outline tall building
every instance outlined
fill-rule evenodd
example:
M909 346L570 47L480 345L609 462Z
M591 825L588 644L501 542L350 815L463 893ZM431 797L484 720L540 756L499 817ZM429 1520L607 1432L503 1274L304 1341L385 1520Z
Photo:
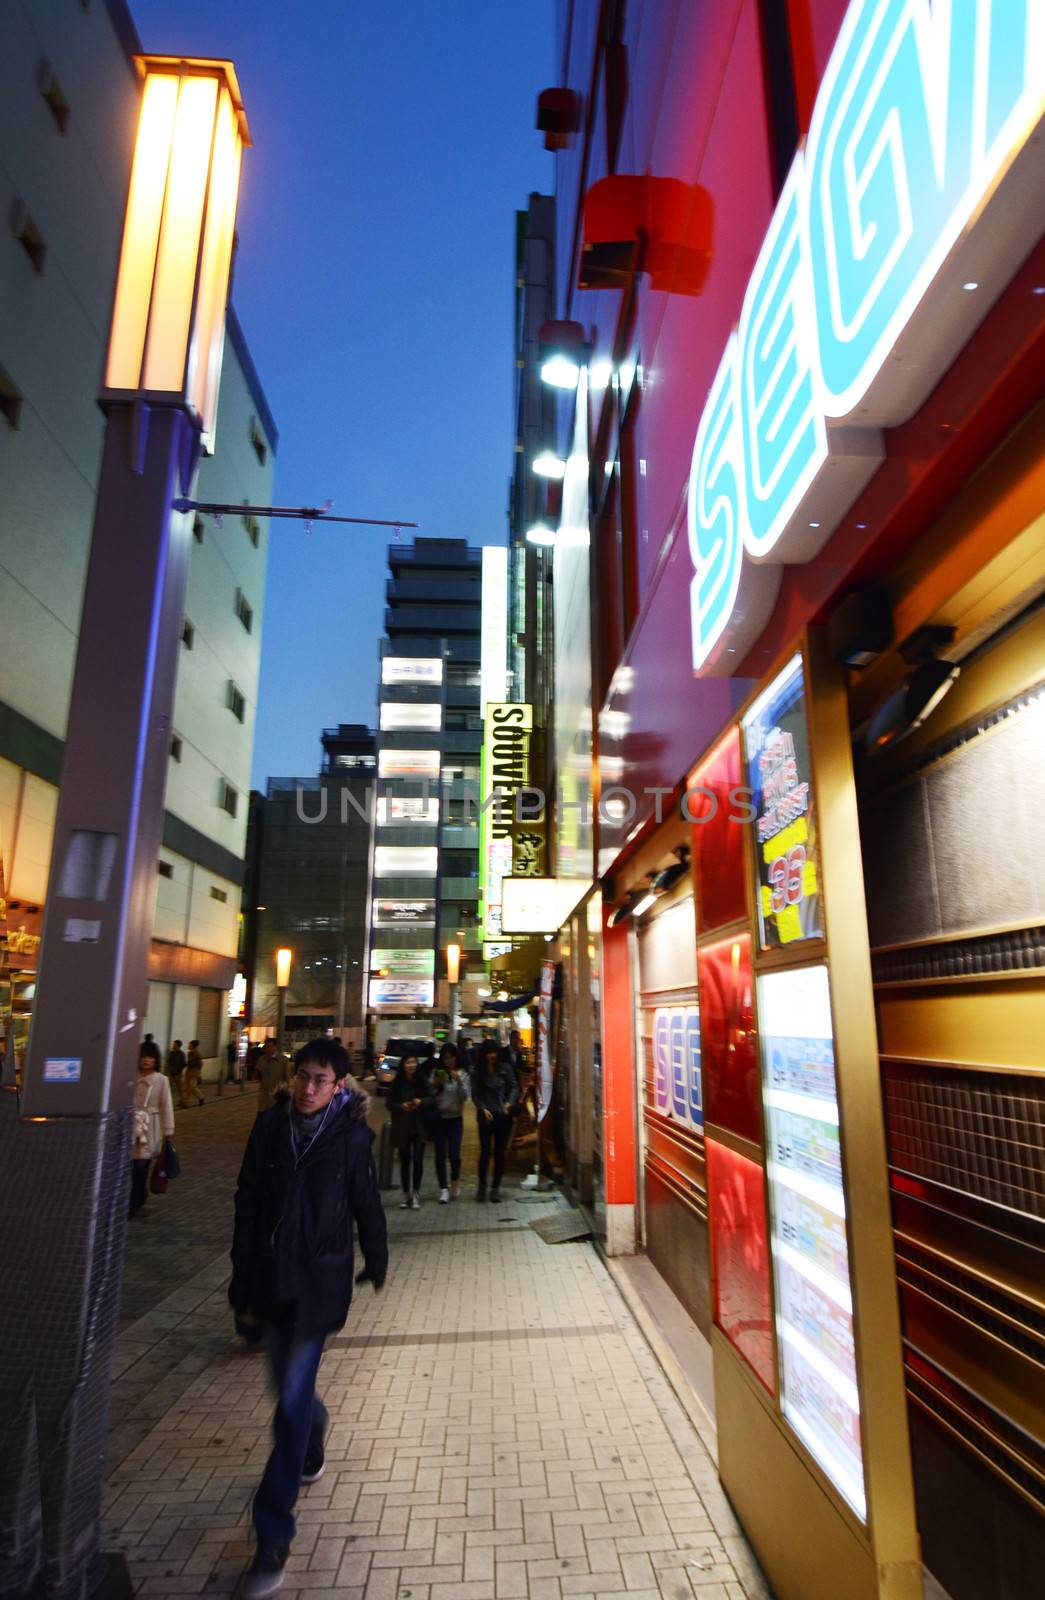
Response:
M478 828L467 798L478 794L481 743L480 678L482 552L461 539L418 538L411 544L390 546L385 635L380 647L379 737L370 945L370 1010L377 1019L446 1015L445 950L456 942L471 960L470 973L475 979L481 955L477 924L478 880ZM469 1002L468 990L462 991L462 1010Z
M244 966L247 978L247 1013L252 1026L270 1030L277 1021L278 995L275 982L275 952L284 947L293 952L286 1007L286 1031L304 1037L330 1029L359 1044L363 1017L368 901L375 770L375 734L363 725L343 725L322 731L323 763L319 776L268 779L265 795L252 795Z
M97 404L140 96L132 56L141 47L124 0L93 6L49 8L18 0L6 12L0 66L0 207L10 222L0 240L0 631L5 650L0 702L0 850L7 897L17 1048L27 1036L103 434L103 418ZM188 578L144 1027L159 1039L199 1037L205 1057L218 1058L225 1030L225 997L235 973L247 808L260 653L267 543L266 524L247 513L216 522L196 517ZM198 497L227 503L270 504L277 432L240 325L229 309L215 447L199 468Z

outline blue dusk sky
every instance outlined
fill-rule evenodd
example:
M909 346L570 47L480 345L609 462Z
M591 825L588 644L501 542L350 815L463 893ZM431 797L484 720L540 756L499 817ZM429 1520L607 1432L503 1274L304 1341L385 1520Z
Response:
M301 0L129 0L146 51L232 58L236 66L254 145L244 156L233 298L280 434L274 498L280 504L333 504L334 514L417 520L422 535L466 537L473 544L505 543L507 486L512 464L514 217L532 191L550 192L554 169L534 125L537 92L553 81L553 0ZM335 525L306 534L300 522L272 522L270 540L253 781L318 771L320 728L340 721L375 721L378 641L382 631L389 530Z

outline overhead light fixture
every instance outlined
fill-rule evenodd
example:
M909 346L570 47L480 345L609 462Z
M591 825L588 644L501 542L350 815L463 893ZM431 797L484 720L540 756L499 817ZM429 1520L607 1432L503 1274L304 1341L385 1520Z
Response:
M541 523L536 523L526 530L525 537L527 542L540 546L553 546L556 541L556 531Z
M634 906L632 913L633 918L643 915L655 902L658 896L651 887Z
M589 369L589 388L594 392L606 390L609 386L613 375L613 369L612 362L607 359L600 359L592 363Z
M588 350L582 324L571 320L554 320L543 323L538 332L538 356L542 381L554 387L570 390L576 390Z
M532 463L533 471L539 476L549 479L559 481L564 478L566 470L566 462L554 452L549 450L543 450L534 459Z
M914 669L899 687L878 706L867 726L864 742L867 754L877 754L899 742L927 721L949 691L960 674L960 665L937 657L935 653L953 641L955 629L948 625L927 624L921 627L899 646L900 654Z

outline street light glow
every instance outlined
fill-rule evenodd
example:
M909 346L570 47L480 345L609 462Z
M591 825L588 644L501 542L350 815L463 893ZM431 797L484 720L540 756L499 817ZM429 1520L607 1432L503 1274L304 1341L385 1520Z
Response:
M293 955L291 948L278 948L275 954L276 970L276 987L285 988L289 985Z
M551 450L544 450L535 457L532 464L534 472L538 475L558 482L564 478L566 469L566 462Z
M525 538L530 543L541 546L553 546L556 541L556 534L554 530L541 523L536 523L526 530Z

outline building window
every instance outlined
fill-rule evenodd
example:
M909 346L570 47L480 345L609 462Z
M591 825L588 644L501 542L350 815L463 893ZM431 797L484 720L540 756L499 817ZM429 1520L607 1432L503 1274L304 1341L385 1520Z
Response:
M195 541L199 544L204 543L204 522L202 516L194 515L192 530Z
M23 203L19 202L15 205L13 217L13 231L17 240L22 246L38 275L43 273L47 247L42 235Z
M227 707L240 723L244 722L246 705L245 697L232 680L228 680L227 684L226 703Z
M253 545L257 547L259 543L260 531L260 524L257 518L249 512L244 512L242 516L243 525Z
M221 779L219 789L219 805L230 817L236 817L238 808L238 792L226 780Z
M235 599L235 613L248 634L252 631L253 611L241 589L237 588Z
M250 441L260 464L264 465L267 458L267 446L264 435L256 418L252 416L249 431Z
M226 903L228 899L228 895L226 891L215 886L210 887L210 897L221 903Z
M41 63L40 74L40 86L42 95L59 131L64 134L67 128L70 112L70 108L52 69L50 63L45 60Z
M173 865L165 860L159 860L157 869L159 875L169 879L173 879Z
M0 367L0 412L9 426L16 430L19 426L23 397L5 371Z
M182 757L182 740L180 736L173 734L171 739L170 748L170 759L180 763Z
M194 625L185 617L183 624L181 635L182 644L186 649L191 650L194 648L194 640L195 632Z

